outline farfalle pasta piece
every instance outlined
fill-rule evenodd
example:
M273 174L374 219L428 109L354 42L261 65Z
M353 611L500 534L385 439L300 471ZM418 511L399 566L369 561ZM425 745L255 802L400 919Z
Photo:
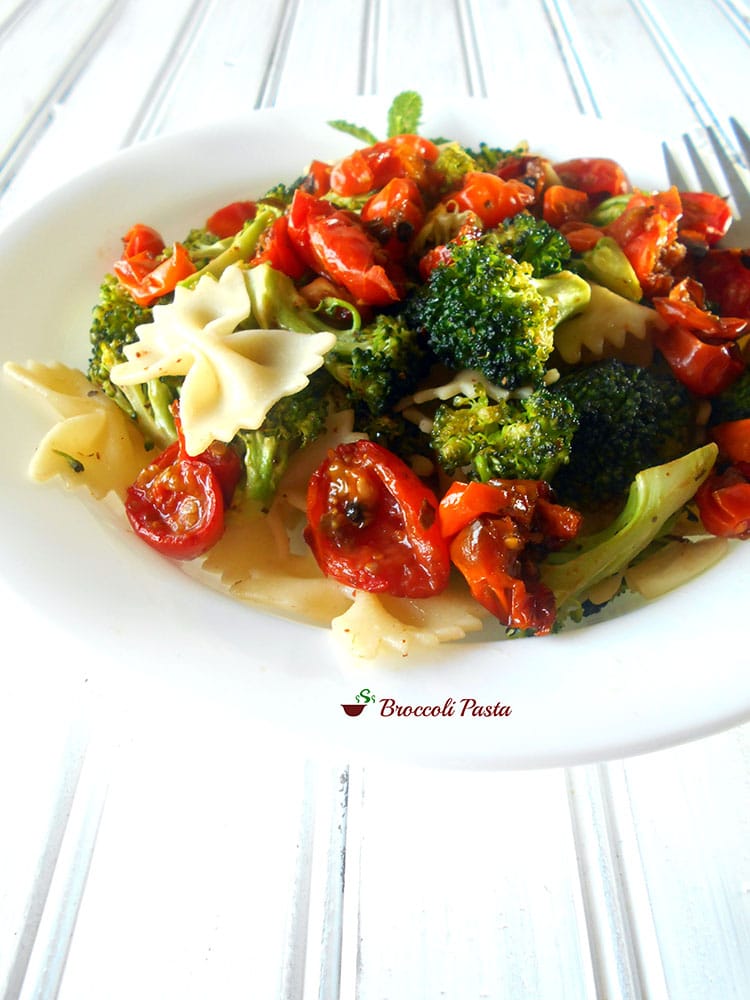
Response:
M185 376L180 393L180 414L187 453L197 456L215 440L229 442L240 429L257 429L274 403L308 385L308 376L322 365L324 356L336 342L334 333L303 334L286 330L245 330L236 328L250 316L251 306L242 265L234 264L225 269L218 280L205 274L193 288L177 286L172 303L154 306L152 322L137 327L138 340L123 349L128 360L113 367L110 380L120 386L139 384L165 375Z
M583 312L559 324L555 330L554 341L555 349L566 363L572 364L607 357L616 357L624 361L646 365L650 363L653 354L652 331L663 325L654 309L623 297L600 285L592 284L590 302Z
M433 648L441 643L456 641L463 638L469 633L481 630L483 610L479 608L470 596L451 590L438 596L422 600L392 599L358 590L349 609L331 621L331 627L334 634L354 656L364 659L373 659L388 648L404 658L416 648Z
M91 384L82 372L58 363L48 366L33 361L22 365L9 362L3 367L6 374L26 387L37 392L61 419L48 432L37 447L29 467L29 474L39 482L59 475L67 487L86 487L96 499L101 499L112 492L121 497L149 459L142 437L132 420L107 396Z
M331 578L323 577L312 555L301 545L294 552L290 540L299 526L299 515L288 508L286 520L277 507L271 513L251 515L246 509L230 513L222 539L212 549L203 563L204 570L217 576L233 597L323 627L328 627L331 619L343 613L352 601L351 591Z

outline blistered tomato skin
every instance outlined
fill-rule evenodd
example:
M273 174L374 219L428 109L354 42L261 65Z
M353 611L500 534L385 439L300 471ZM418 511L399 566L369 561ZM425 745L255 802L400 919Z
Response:
M448 546L441 533L437 517L438 500L404 462L375 442L363 440L336 448L315 472L308 487L306 540L323 572L328 576L356 589L400 597L419 598L434 596L447 586L450 570Z

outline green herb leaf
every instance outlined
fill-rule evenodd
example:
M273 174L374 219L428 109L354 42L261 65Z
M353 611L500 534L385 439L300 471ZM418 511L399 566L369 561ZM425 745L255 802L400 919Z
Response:
M67 462L74 473L81 473L85 471L85 467L82 462L81 462L73 456L67 453L57 449L53 449L54 454L58 455Z
M416 134L419 129L423 107L423 103L420 94L414 91L405 91L395 96L388 113L388 137L406 134Z
M364 127L353 124L344 120L332 120L328 121L328 125L337 130L360 140L367 145L371 145L377 142L377 138L371 131Z

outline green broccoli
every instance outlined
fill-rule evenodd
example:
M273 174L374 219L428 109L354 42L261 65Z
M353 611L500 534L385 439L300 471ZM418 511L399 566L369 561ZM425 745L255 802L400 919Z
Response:
M532 273L535 278L546 277L564 270L572 257L571 247L564 235L542 219L538 219L526 210L505 220L497 231L496 241L499 248L518 261L529 263L532 267Z
M578 422L573 406L565 397L541 388L527 396L491 401L484 390L479 388L475 397L460 395L439 405L435 415L430 442L439 465L449 476L459 471L464 475L485 482L492 478L550 480L561 465L568 460L572 439Z
M346 395L323 367L311 375L307 387L294 394L280 399L269 411L260 428L253 430L241 430L231 443L238 448L244 463L244 496L259 503L268 510L291 457L296 451L318 438L326 429L329 416L347 407Z
M534 278L532 264L517 262L505 252L495 230L471 238L459 239L450 244L450 263L440 264L431 273L426 283L413 293L406 306L406 321L416 329L425 331L436 356L452 369L477 369L491 382L506 389L527 386L537 387L543 383L548 359L552 351L554 330L558 322L586 307L590 297L590 285L568 270L542 278Z
M335 332L342 326L357 328L360 324L359 313L353 305L342 300L332 298L324 299L317 308L311 307L299 292L291 278L265 261L247 269L246 280L251 306L250 322L263 329L286 329L302 333L329 331Z
M476 149L467 148L467 152L471 155L476 165L475 170L493 172L501 165L507 161L519 156L525 155L528 151L526 145L522 144L513 149L509 150L498 147L493 147L482 141Z
M561 378L550 390L569 399L577 411L579 424L572 442L570 460L555 477L554 486L561 501L588 509L622 500L635 476L640 470L667 462L689 451L694 443L694 403L688 391L666 369L644 368L611 358L581 368Z
M624 572L633 561L660 535L671 520L684 509L713 468L717 454L717 445L710 444L694 450L668 463L642 470L635 477L630 487L625 505L617 517L606 527L595 534L580 537L556 553L549 555L540 567L542 581L554 594L558 610L558 623L580 605L595 584Z
M726 422L750 418L750 369L746 368L740 377L722 393L711 400L711 414L708 423L713 426Z
M282 213L281 209L268 205L260 205L253 219L247 221L243 227L235 236L226 238L215 244L210 243L208 236L201 238L201 231L194 231L192 237L193 253L207 260L202 267L181 282L182 286L193 288L204 274L208 274L218 278L226 268L235 263L251 260L254 254L261 236L265 231ZM219 253L214 252L217 248L221 248Z
M336 344L326 356L325 363L330 374L346 389L355 409L364 408L366 412L374 416L382 415L413 390L419 380L428 370L432 359L421 336L408 326L403 316L381 313L369 324L361 328L338 332Z
M99 292L99 299L93 311L90 332L91 351L87 371L89 380L117 403L125 413L137 422L148 446L164 447L176 439L176 431L170 405L177 398L181 379L166 377L155 379L141 385L119 386L111 382L110 373L115 365L126 361L124 348L138 339L136 329L139 325L151 323L152 309L137 305L127 289L110 273L102 281Z

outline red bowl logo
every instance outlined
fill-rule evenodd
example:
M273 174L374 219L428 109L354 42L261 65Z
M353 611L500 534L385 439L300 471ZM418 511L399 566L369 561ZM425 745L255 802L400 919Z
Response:
M347 704L342 704L342 707L347 716L354 717L360 715L366 706L365 703L351 703Z

